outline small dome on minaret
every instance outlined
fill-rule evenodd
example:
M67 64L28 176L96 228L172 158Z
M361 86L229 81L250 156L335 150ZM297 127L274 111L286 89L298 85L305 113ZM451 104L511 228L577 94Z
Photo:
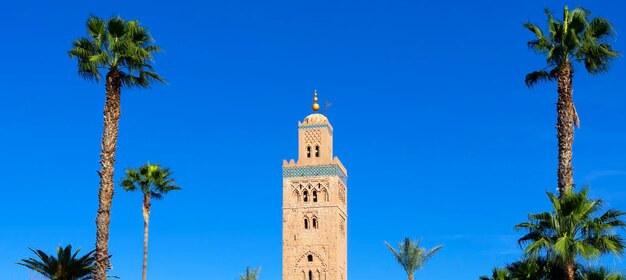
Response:
M329 123L329 122L326 116L323 115L318 113L315 113L308 115L304 120L302 124L320 124Z

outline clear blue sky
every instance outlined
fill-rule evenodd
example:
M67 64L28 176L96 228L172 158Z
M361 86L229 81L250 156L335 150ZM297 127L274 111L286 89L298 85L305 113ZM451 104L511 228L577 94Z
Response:
M613 46L626 54L625 4L620 1L266 1L21 1L3 3L0 81L0 175L3 179L0 200L0 279L28 279L32 272L15 264L20 258L31 257L28 246L52 252L56 246L70 244L91 251L94 240L104 85L83 81L76 75L76 65L66 54L73 39L84 35L84 23L89 14L139 19L165 51L157 56L156 70L169 80L168 86L157 85L151 90L125 90L122 95L122 111L115 178L117 183L125 167L136 167L149 160L171 168L183 190L154 203L151 221L149 279L236 279L246 266L262 266L261 279L281 279L281 160L297 157L297 122L309 114L312 90L318 89L321 100L334 103L327 114L335 129L335 151L349 171L349 279L405 279L405 274L382 243L395 243L404 237L423 238L427 248L440 244L446 246L415 278L447 280L472 279L521 256L514 225L525 220L526 214L549 209L544 191L556 189L555 84L545 84L530 90L523 83L524 74L544 66L544 58L529 51L525 43L532 35L520 25L527 20L544 24L544 6L560 15L563 5L583 6L613 22L619 35ZM626 58L619 58L607 75L592 77L579 68L574 81L574 95L582 125L576 132L574 150L575 182L580 185L591 184L593 196L606 198L609 206L626 210ZM110 246L114 266L111 273L125 279L140 279L142 254L141 196L117 189L113 205ZM617 270L625 267L623 259L606 263Z

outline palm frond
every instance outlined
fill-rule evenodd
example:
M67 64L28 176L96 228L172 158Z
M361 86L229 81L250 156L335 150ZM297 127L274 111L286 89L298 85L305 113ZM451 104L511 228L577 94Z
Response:
M595 41L598 40L602 40L606 37L613 36L615 33L613 25L605 18L598 17L591 20L591 21L585 30L583 37L589 40Z
M525 83L527 87L531 88L539 82L552 81L556 80L556 75L552 74L549 72L545 70L539 70L530 73L526 75L525 79Z

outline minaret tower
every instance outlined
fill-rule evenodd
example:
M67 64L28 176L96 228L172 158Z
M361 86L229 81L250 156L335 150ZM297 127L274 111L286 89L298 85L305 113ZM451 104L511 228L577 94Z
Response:
M283 161L283 267L282 280L347 280L347 171L337 157L333 157L333 129L326 116L317 113L320 108L315 90L314 96L313 113L307 116L303 121L298 123L298 160Z

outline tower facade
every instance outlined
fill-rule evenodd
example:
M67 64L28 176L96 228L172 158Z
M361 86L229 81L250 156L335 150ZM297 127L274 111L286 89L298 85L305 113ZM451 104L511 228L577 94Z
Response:
M318 113L317 93L315 93L313 109L314 113L306 117L303 121L298 123L298 160L283 161L283 280L347 280L347 171L337 157L333 157L333 129L326 116Z

